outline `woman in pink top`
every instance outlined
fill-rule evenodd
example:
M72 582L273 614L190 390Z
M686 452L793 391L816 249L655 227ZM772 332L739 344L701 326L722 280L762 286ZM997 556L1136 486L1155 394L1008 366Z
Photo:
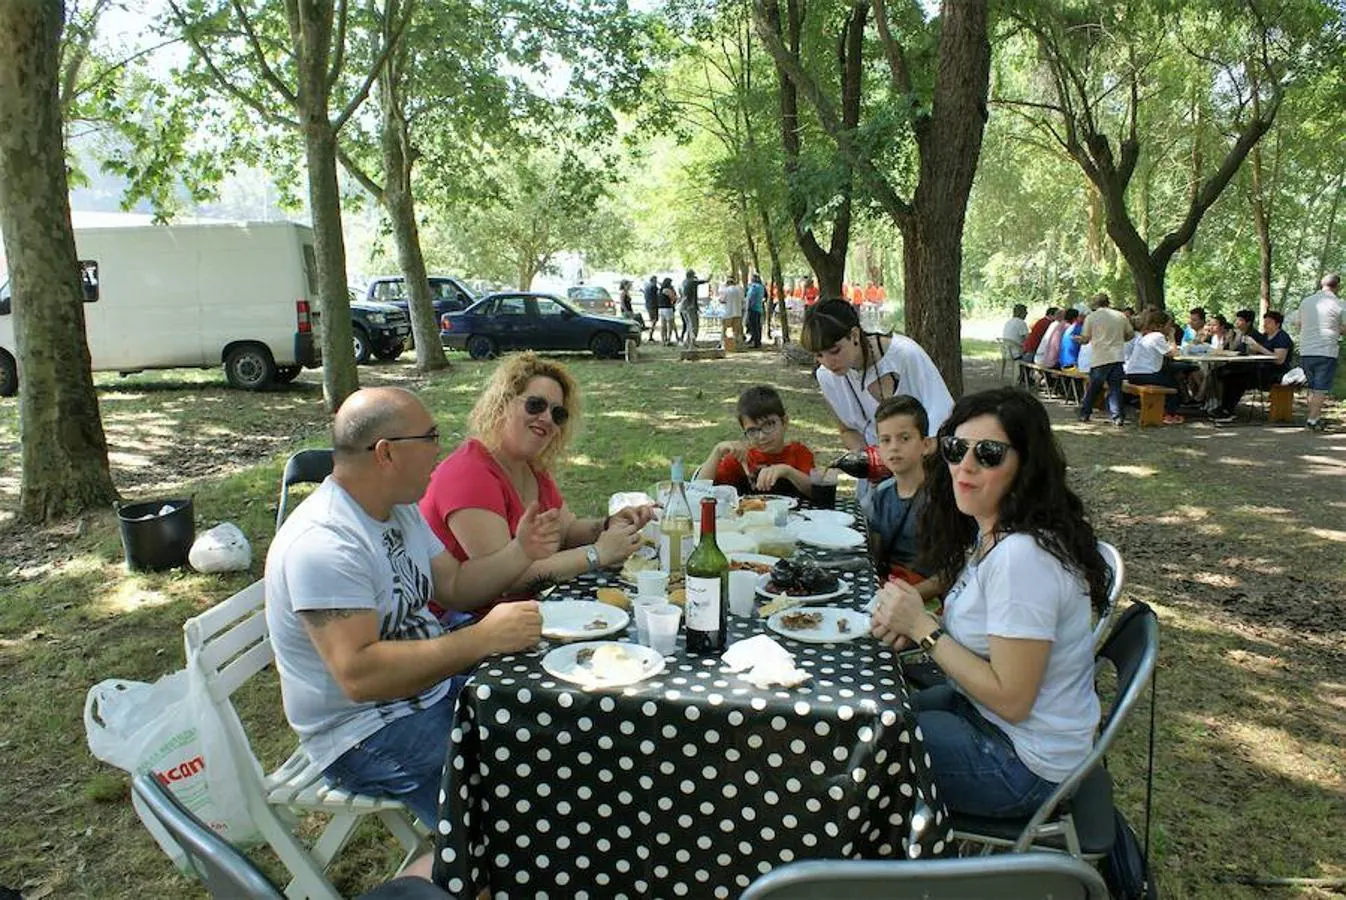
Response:
M629 508L607 518L580 519L567 507L551 473L575 431L580 409L579 387L563 366L529 352L506 357L498 366L470 414L471 437L438 465L420 505L421 513L449 551L460 560L490 556L508 546L527 507L535 502L540 510L561 509L561 542L554 554L531 565L500 600L528 598L541 585L565 580L581 573L622 562L639 547L639 531L652 516L649 508Z

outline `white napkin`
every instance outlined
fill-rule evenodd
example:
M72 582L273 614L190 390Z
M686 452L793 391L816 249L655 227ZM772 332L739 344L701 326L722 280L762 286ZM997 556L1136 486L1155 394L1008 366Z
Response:
M612 515L627 507L634 507L653 504L654 500L645 492L619 492L610 496L608 504L608 514Z
M773 684L788 687L793 687L811 678L810 673L795 666L793 655L772 638L766 635L757 635L731 644L722 656L723 665L731 671L740 673L740 677L763 689Z

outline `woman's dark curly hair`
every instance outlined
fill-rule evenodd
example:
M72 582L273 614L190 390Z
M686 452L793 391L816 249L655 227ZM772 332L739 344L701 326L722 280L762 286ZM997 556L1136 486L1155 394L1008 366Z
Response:
M1019 470L1001 503L997 528L999 534L1026 533L1070 571L1082 575L1087 583L1092 604L1100 612L1105 606L1111 574L1098 548L1093 528L1085 518L1082 500L1067 486L1065 458L1055 438L1045 409L1035 397L1020 389L1007 387L966 395L959 400L937 434L941 437L953 435L959 425L987 414L996 417L1019 457ZM977 522L957 509L949 466L938 452L927 459L926 482L928 502L924 505L919 526L920 560L946 584L952 584L966 564L966 552L977 536Z

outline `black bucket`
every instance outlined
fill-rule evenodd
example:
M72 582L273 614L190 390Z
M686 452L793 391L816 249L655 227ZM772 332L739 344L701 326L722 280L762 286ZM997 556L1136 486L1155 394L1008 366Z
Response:
M192 498L148 501L117 506L117 512L127 568L134 571L161 571L181 566L186 563L195 538L194 514ZM166 507L171 507L170 511L160 512Z

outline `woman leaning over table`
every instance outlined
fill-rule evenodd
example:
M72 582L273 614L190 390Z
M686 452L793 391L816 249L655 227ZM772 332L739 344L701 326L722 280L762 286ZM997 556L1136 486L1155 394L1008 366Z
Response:
M460 560L487 557L507 547L525 510L535 502L541 510L560 508L562 539L556 553L531 565L501 600L526 599L539 584L564 580L584 572L621 562L639 547L639 531L651 516L650 508L628 508L608 518L579 519L567 506L551 472L574 436L580 413L579 387L563 365L523 352L501 360L469 416L472 436L437 466L419 508L448 551Z
M949 678L949 685L926 689L912 698L939 792L952 811L1008 819L1028 816L1090 751L1100 712L1093 681L1091 606L1101 608L1106 599L1108 572L1079 499L1066 484L1066 465L1044 409L1034 397L1013 387L972 394L959 400L939 434L938 455L931 460L927 485L929 497L919 524L922 558L947 585L942 624L926 612L919 594L906 583L890 583L881 590L872 621L872 633L898 650L919 643Z
M819 365L815 373L818 384L839 425L843 444L851 451L879 444L874 415L880 402L899 393L915 397L927 411L931 430L938 430L953 405L951 394L932 360L919 344L904 335L864 332L855 308L846 300L829 300L812 307L805 315L800 334L801 345L813 354ZM863 505L867 502L870 484L861 480L857 492Z

